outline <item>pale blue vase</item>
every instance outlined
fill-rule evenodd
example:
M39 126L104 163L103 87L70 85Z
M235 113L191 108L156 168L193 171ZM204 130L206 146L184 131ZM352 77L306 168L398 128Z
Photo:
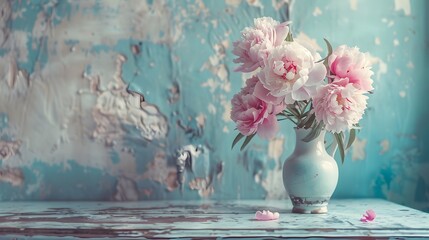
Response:
M324 140L326 131L322 131L317 138L309 142L304 142L302 139L309 133L310 129L295 129L296 135L296 145L293 153L286 160L283 166L283 182L292 202L293 206L292 212L297 213L327 213L328 209L328 203L336 187L338 180L338 167L334 158L326 152Z

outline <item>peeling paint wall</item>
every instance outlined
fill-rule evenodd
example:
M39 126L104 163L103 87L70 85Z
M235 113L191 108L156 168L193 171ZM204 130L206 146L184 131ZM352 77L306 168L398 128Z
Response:
M131 0L125 1L68 1L40 0L36 1L0 1L0 200L86 200L213 199L275 199L288 197L282 186L281 169L284 159L292 152L295 137L290 124L285 123L276 138L268 142L257 139L244 152L229 149L235 135L233 123L229 120L230 100L247 78L233 71L232 41L238 38L241 29L249 25L255 17L270 16L280 21L291 19L296 39L323 51L323 36L334 44L358 45L364 51L370 52L374 63L375 88L357 140L340 169L340 181L334 197L382 197L417 208L429 210L429 153L424 146L429 142L426 120L429 115L423 96L429 88L426 78L428 63L427 3L422 0L371 1L367 0L331 1L289 0L256 1L242 0L208 1ZM187 145L201 146L204 151L192 159L192 169L186 169L183 189L176 180L180 174L176 165L177 150Z

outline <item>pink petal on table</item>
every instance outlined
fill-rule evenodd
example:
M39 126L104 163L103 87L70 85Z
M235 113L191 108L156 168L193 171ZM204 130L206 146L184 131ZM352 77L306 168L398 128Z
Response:
M264 211L257 211L255 215L255 219L258 220L262 221L277 220L279 217L279 213L277 212L273 212L262 210Z
M376 213L371 209L370 209L365 212L367 213L362 215L364 216L360 219L360 221L365 222L369 222L374 220L376 216Z

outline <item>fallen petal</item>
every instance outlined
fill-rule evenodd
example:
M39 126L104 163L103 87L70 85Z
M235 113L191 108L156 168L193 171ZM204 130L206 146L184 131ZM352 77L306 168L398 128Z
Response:
M374 220L376 216L376 214L372 209L368 209L370 210L367 210L365 214L363 214L363 217L359 220L362 222L369 222Z
M274 212L273 214L275 219L278 219L279 217L279 213L278 212Z
M277 220L279 217L279 213L277 212L272 212L263 210L261 213L261 211L257 211L255 215L255 219L261 221Z
M366 211L367 217L367 219L371 221L375 219L376 215L376 213L371 209Z

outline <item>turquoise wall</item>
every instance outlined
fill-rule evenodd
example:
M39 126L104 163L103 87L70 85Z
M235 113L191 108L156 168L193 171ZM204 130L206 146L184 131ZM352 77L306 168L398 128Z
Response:
M363 128L340 169L340 179L334 197L380 197L413 207L429 211L429 152L425 147L429 140L426 120L429 115L424 96L429 88L427 80L429 44L427 14L429 3L423 0L346 0L313 1L307 0L283 1L279 0L171 1L167 0L147 1L49 1L1 1L0 31L0 200L141 200L164 199L276 199L288 197L282 185L281 166L294 147L294 135L291 124L282 122L282 130L271 142L255 139L244 152L230 148L236 128L229 118L230 100L243 84L246 77L232 71L236 67L232 62L232 42L239 37L240 30L251 24L254 17L270 16L280 21L290 19L295 37L324 51L324 36L335 46L342 44L359 46L362 51L370 52L374 66L374 94L370 95L369 108L360 124ZM177 149L189 144L202 147L204 152L194 159L194 172L188 170L182 192L176 182L177 174L176 165ZM140 97L131 91L141 92L146 100L139 107Z

